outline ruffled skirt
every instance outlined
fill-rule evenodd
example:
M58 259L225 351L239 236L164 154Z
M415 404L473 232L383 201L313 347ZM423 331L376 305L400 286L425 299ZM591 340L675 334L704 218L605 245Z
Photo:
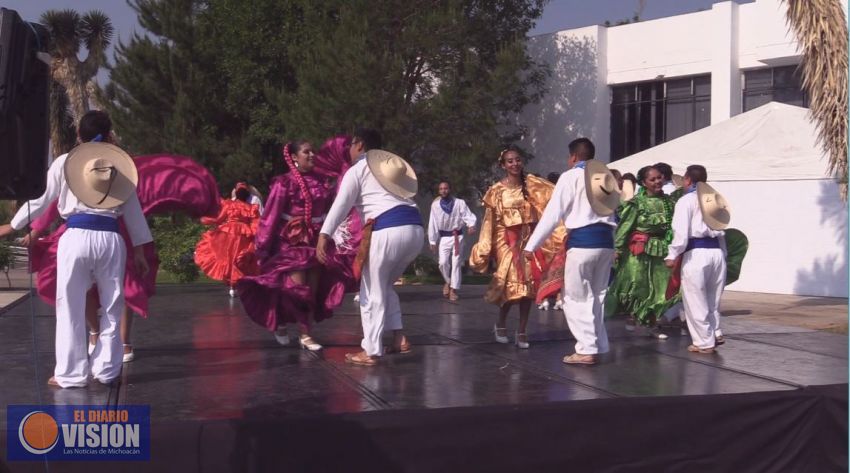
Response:
M354 277L352 269L355 254L338 254L332 242L328 242L328 262L323 266L317 261L315 246L299 245L295 246L284 244L277 253L262 264L257 275L244 277L235 284L244 309L249 318L259 325L271 331L287 323L301 323L309 326L311 322L309 314L313 312L313 319L317 322L331 317L334 309L341 304L345 293L357 290L358 282ZM308 271L316 267L321 271L315 296L311 298L309 285L296 283L290 276L293 271Z

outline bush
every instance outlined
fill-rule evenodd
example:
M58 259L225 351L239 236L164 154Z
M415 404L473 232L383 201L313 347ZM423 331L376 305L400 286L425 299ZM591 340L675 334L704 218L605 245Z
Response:
M194 261L194 252L201 235L205 229L203 225L179 216L173 217L155 217L151 223L151 227L160 261L160 266L163 270L173 274L179 283L188 283L197 280L200 274L199 269Z
M410 276L438 276L441 274L437 262L432 257L425 255L420 255L408 266L403 275Z
M8 285L11 289L11 282L9 276L9 272L12 266L14 258L13 254L8 242L4 241L0 241L0 269L5 275Z

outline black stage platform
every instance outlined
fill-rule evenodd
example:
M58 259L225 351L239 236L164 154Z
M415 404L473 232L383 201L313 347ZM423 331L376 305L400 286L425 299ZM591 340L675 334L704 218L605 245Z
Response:
M121 384L111 389L94 383L85 389L54 389L44 384L53 371L53 308L35 300L35 326L39 365L34 364L29 299L19 302L0 316L0 401L4 404L150 404L153 419L152 462L114 465L122 471L359 471L375 471L847 471L847 401L848 353L847 336L748 321L745 316L724 317L722 325L728 341L715 356L692 354L685 351L690 339L673 330L665 341L625 331L621 319L607 322L612 349L599 366L566 366L560 360L574 349L562 312L533 312L529 328L531 347L528 351L494 343L491 332L497 310L482 301L483 286L465 288L458 304L442 299L439 286L400 287L406 330L415 348L412 354L385 357L377 368L346 365L343 357L360 343L360 321L350 295L336 317L317 326L313 336L327 347L320 354L277 345L271 334L252 324L220 286L162 286L152 302L150 319L136 319L133 332L138 360L125 365ZM88 464L50 464L50 471L93 471ZM44 464L12 463L12 471L44 471ZM5 449L6 411L2 411L2 440ZM508 321L512 340L516 313Z

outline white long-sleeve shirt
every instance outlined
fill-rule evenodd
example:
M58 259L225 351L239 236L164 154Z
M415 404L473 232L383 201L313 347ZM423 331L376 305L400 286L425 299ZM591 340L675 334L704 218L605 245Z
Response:
M48 170L46 189L43 195L23 205L12 219L11 224L13 229L20 230L44 213L52 202L58 198L58 209L61 217L65 219L74 214L88 214L101 215L117 219L122 215L133 245L138 246L154 241L144 216L137 194L134 192L128 200L120 206L109 209L102 209L92 208L79 201L70 190L64 175L64 165L68 155L64 154L53 161Z
M364 222L377 217L388 210L400 205L407 205L416 208L415 202L411 199L405 199L397 196L385 190L371 172L365 159L361 157L345 174L340 184L339 190L321 229L320 233L331 236L348 215L352 207L356 207Z
M679 199L674 208L674 213L672 223L672 227L674 234L672 241L668 248L668 254L665 260L674 260L680 255L684 253L687 247L690 238L714 237L719 239L720 247L725 252L725 240L723 231L716 231L709 228L704 221L699 205L697 192L690 192Z
M464 225L469 228L476 226L477 218L470 210L464 200L455 198L451 214L447 214L442 208L440 204L440 197L432 201L428 227L428 237L430 245L436 245L440 237L439 231L449 231L461 229Z
M616 228L616 224L613 214L609 216L601 216L592 209L585 190L584 169L580 168L573 168L563 173L558 180L551 198L547 204L542 216L530 238L524 251L536 251L550 235L562 220L568 231L574 229L598 223L604 223Z

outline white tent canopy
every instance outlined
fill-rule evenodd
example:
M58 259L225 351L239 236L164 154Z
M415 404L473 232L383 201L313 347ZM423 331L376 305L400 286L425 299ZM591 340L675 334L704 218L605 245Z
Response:
M689 164L700 164L706 166L710 181L801 180L827 178L827 161L816 142L815 126L807 117L808 109L774 102L736 116L730 119L617 161L608 166L623 172L635 173L642 167L660 162L664 162L671 165L675 173L682 175Z
M848 297L848 279L847 210L835 181L827 176L827 160L816 142L814 125L807 117L808 109L771 102L761 107L610 164L611 168L634 173L643 166L664 162L670 164L675 173L683 174L688 165L700 164L706 167L710 183L727 198L731 209L731 227L741 229L748 237L750 243L739 280L727 289L740 291L819 296Z

